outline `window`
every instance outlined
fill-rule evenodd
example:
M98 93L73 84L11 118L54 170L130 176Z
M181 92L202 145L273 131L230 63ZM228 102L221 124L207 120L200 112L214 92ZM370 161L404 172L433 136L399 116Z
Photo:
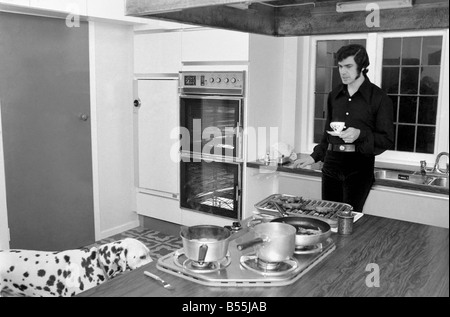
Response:
M392 100L394 105L395 137L395 150L400 151L424 153L434 153L437 116L438 95L439 91L441 57L442 53L442 36L431 36L429 37L415 37L385 38L383 46L382 73L382 89L388 93Z
M368 52L370 60L369 79L388 93L394 104L395 148L377 157L377 161L393 162L402 164L417 165L420 160L434 161L437 152L448 151L448 93L444 87L448 86L448 39L448 31L436 31L426 31L391 33L374 33L358 35L336 35L311 37L310 42L310 65L314 65L310 72L310 80L309 96L302 100L310 105L308 119L303 119L302 123L308 125L307 137L301 140L300 149L307 154L320 140L325 127L327 94L340 82L335 54L341 46L353 43L364 45Z

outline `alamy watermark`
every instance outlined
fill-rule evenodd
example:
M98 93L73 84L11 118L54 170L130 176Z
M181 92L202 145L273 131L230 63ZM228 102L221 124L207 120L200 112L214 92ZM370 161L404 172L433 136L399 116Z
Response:
M80 21L81 11L79 5L75 4L71 4L67 5L66 10L66 11L70 13L66 16L65 22L67 27L72 28L79 28L80 26Z
M189 129L185 127L178 127L171 130L170 139L174 140L170 152L170 157L173 162L180 161L179 152L202 154L204 161L208 162L208 157L213 156L219 156L234 157L236 149L243 150L244 139L246 143L247 157L254 158L264 158L265 154L270 150L270 146L279 143L279 127L248 127L244 129L240 127L218 127L214 126L202 127L202 119L194 119Z
M376 27L380 27L380 8L378 4L376 3L368 3L366 7L366 11L370 11L370 13L366 16L365 23L366 21L366 26L370 28Z
M374 263L370 263L366 265L365 271L370 272L366 277L365 282L367 287L371 288L376 287L380 287L380 269L378 264Z

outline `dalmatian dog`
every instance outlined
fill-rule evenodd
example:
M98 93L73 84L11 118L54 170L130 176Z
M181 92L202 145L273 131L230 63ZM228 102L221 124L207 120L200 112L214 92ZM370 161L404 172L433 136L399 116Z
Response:
M46 297L71 297L98 285L124 272L132 270L152 262L149 250L142 242L131 238L125 239L87 249L70 250L59 252L50 252L23 250L10 250L0 251L0 293L10 296Z

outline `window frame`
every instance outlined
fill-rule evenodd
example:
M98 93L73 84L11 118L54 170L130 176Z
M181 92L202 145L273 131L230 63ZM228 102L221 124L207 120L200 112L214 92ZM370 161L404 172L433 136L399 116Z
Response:
M328 35L312 36L306 41L309 46L307 64L309 77L306 95L301 102L308 105L306 110L301 117L301 122L304 127L301 139L299 140L301 153L311 153L313 148L318 144L313 142L314 126L315 96L314 92L315 88L316 53L317 41L330 40L340 40L359 39L366 40L366 47L370 61L368 77L375 84L381 88L383 52L383 42L385 38L406 37L437 36L442 36L442 48L440 82L438 100L438 109L437 113L435 146L433 154L418 153L389 150L376 157L376 162L395 164L408 165L416 167L420 166L420 160L426 160L428 165L433 165L437 154L444 151L449 152L449 96L448 92L449 78L449 29L444 30L433 30L394 32Z

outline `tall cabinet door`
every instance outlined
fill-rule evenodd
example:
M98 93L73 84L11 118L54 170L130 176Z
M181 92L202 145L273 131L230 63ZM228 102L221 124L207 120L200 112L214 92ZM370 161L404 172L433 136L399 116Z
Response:
M178 182L179 177L178 174L179 167L178 150L177 146L179 135L179 100L177 91L178 89L178 80L174 79L161 80L160 78L153 80L138 80L138 94L141 101L141 105L138 115L138 131L139 174L138 187L150 190L156 194L173 198L177 198L179 193Z
M94 227L92 157L90 117L89 43L87 22L82 22L78 28L67 28L64 19L59 19L4 13L0 12L0 96L8 218L11 237L10 247L18 249L51 250L62 250L84 246L95 242Z

